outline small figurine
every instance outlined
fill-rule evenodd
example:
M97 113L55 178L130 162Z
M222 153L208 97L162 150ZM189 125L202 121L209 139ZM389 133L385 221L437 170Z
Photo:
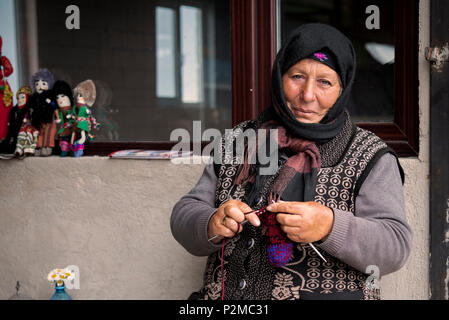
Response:
M41 69L33 75L31 79L31 83L34 93L32 97L34 101L35 109L35 113L34 117L35 121L39 122L39 131L40 131L37 143L36 152L36 156L50 156L55 145L55 138L57 129L56 120L57 106L52 88L54 84L54 76L48 69Z
M57 116L56 122L59 127L57 134L59 141L59 145L61 149L61 157L66 157L72 150L71 140L72 134L72 128L75 121L73 106L73 97L72 90L70 86L67 82L57 80L53 87L53 91L56 97L56 101L59 107L59 113Z
M76 118L76 122L73 127L73 132L71 142L73 146L74 157L81 157L84 152L84 146L88 137L91 141L93 138L92 129L97 129L99 126L91 113L90 107L92 107L96 99L96 88L94 82L91 80L86 80L77 85L74 91L74 95L76 103L74 110L74 114Z
M16 283L16 288L15 286L16 292L7 300L35 300L25 295L23 295L19 292L21 287L20 283L18 280Z
M39 133L39 129L41 125L40 119L35 111L36 110L35 101L31 95L31 88L28 87L28 90L18 90L23 94L27 94L27 103L26 107L27 111L24 116L17 138L16 148L14 154L15 157L19 159L23 159L27 156L31 156L35 154L36 144L37 146L37 140Z
M16 148L17 141L19 132L21 128L24 121L25 116L29 113L31 104L29 98L33 92L29 86L23 86L17 91L16 95L17 101L17 105L13 107L9 115L8 133L4 141L0 145L0 159L11 159L14 155Z
M13 72L13 68L8 58L1 55L2 45L2 38L0 35L0 141L4 140L7 135L8 131L8 127L9 115L11 108L13 104L13 94L11 90L10 86L6 79L6 77L10 76Z

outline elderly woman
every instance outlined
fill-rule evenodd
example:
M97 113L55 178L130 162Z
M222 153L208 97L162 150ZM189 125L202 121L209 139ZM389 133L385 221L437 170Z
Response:
M355 75L355 52L349 39L332 27L321 24L306 24L294 31L278 53L272 72L272 106L256 119L236 126L243 132L250 129L277 129L278 170L272 175L261 175L262 164L250 163L248 151L243 164L234 161L207 165L197 185L175 205L171 219L171 228L175 239L191 253L198 256L209 256L201 289L190 296L194 299L379 299L380 293L376 282L371 279L396 271L402 267L409 255L412 235L405 216L403 193L403 171L394 152L377 136L356 126L352 121L346 109L350 103L351 89Z

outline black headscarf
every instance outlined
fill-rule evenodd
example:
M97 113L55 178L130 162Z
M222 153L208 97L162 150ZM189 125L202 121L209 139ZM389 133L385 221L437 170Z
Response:
M338 30L328 25L317 23L303 25L292 32L283 45L277 56L273 67L271 91L272 101L272 105L267 114L274 115L291 134L297 137L320 143L326 142L333 138L342 130L346 120L345 109L349 106L351 97L351 90L355 75L356 65L356 58L354 49L350 40ZM282 75L292 66L302 59L307 58L317 52L323 51L332 56L332 60L336 71L340 78L343 91L332 108L329 111L320 123L302 123L296 120L286 103L282 82Z

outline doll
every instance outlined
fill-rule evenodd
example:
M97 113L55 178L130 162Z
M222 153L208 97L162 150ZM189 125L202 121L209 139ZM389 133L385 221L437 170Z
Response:
M41 69L33 75L31 79L31 83L34 93L32 97L34 101L35 108L34 113L35 111L34 120L38 123L35 123L40 132L37 143L36 152L37 156L50 156L55 145L55 138L57 129L56 120L57 106L52 88L54 84L54 78L52 73L46 69Z
M73 130L71 142L73 146L74 157L82 157L84 150L84 146L87 140L93 140L92 130L100 126L96 123L96 119L92 116L90 108L95 103L96 97L96 88L94 82L91 80L86 80L77 85L74 91L75 102L74 113L76 121L73 127Z
M9 116L8 131L7 135L5 139L0 145L0 158L5 159L9 159L13 157L16 147L18 135L24 121L25 116L27 115L30 110L31 103L29 98L33 92L29 86L23 86L17 91L16 95L17 101L17 105L10 110Z
M8 125L9 115L11 108L13 104L13 94L11 90L10 86L6 79L6 77L10 76L13 72L13 68L10 62L6 57L1 55L2 45L2 39L0 35L0 141L4 140L7 134L8 130Z
M59 127L57 134L59 141L59 145L61 149L61 157L65 157L69 154L72 149L71 141L72 133L72 128L75 121L73 106L73 97L72 90L70 86L67 82L61 81L56 81L53 87L53 91L55 95L59 110L56 121Z
M31 156L35 154L37 139L39 134L40 120L36 111L35 113L36 108L34 99L32 99L32 92L29 86L28 93L26 108L27 110L23 118L21 126L17 137L17 141L15 149L14 156L19 159L23 159L27 156Z

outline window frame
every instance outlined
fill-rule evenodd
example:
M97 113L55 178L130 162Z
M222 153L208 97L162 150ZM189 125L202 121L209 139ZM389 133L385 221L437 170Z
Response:
M277 50L277 0L231 0L232 82L232 121L233 125L256 117L261 112L269 106L272 64L275 59ZM372 131L385 141L400 157L417 157L419 152L418 63L418 0L396 0L395 33L395 112L393 122L385 123L364 122L356 123L362 128ZM114 151L126 149L157 149L170 150L177 142L165 142L92 142L86 145L85 155L107 155Z

